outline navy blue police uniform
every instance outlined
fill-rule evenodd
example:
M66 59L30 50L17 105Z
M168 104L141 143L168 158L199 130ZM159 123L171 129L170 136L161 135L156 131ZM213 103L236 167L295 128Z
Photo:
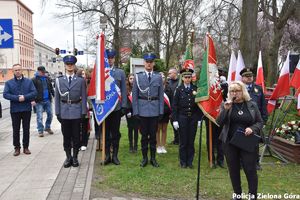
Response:
M78 167L78 153L80 146L80 129L81 119L85 118L87 111L86 107L87 101L86 84L83 78L78 76L74 73L73 75L65 75L61 76L56 79L55 96L55 113L58 119L61 123L61 128L63 136L63 146L66 153L66 159L64 163L65 168L72 166L74 167ZM63 61L66 65L69 64L75 65L77 61L76 57L71 55L63 57ZM73 155L71 155L71 150L73 147Z
M119 142L121 137L120 130L120 124L122 115L126 112L127 103L127 99L126 76L124 70L121 69L115 66L110 66L110 74L114 79L116 84L119 88L121 93L121 101L118 101L118 102L113 112L111 112L108 116L105 121L106 128L105 137L105 152L106 156L105 157L104 164L108 164L111 162L115 164L115 165L119 165L120 163L119 158L118 160ZM106 51L108 59L114 58L116 55L116 51L111 49L107 49ZM110 149L112 147L113 151L111 157L111 153Z
M152 72L144 71L136 74L133 85L132 94L132 101L133 115L140 119L140 131L142 135L141 141L142 153L143 159L140 166L145 167L148 162L148 144L150 147L150 153L151 157L150 162L155 168L159 166L155 159L156 149L156 133L158 126L159 117L163 116L164 110L164 88L162 79L161 75L157 72ZM144 55L145 62L153 62L156 56L152 52Z
M179 126L179 152L180 166L183 168L189 167L192 168L193 161L195 152L194 144L197 128L197 122L200 120L202 113L201 111L195 102L195 94L197 90L197 87L191 83L187 88L183 83L176 88L173 100L172 111L172 118L174 122L178 122ZM185 69L180 71L182 75L188 75L192 76L193 69Z

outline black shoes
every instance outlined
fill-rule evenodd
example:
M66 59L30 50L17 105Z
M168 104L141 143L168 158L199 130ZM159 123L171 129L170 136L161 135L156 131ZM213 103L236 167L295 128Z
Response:
M221 168L225 168L224 163L225 162L217 162L217 165Z
M106 165L110 163L111 163L111 159L110 154L109 154L105 156L104 165Z
M118 160L117 156L113 156L111 162L116 165L120 165L120 161Z
M78 156L74 157L73 156L72 166L74 167L78 167L79 165L79 163L77 157Z
M153 167L159 167L159 165L156 160L157 159L151 159L150 162Z
M145 167L148 163L148 158L143 158L142 162L140 164L141 167Z
M73 161L72 157L68 157L70 158L66 158L66 160L64 162L64 168L68 168L72 166L72 159Z

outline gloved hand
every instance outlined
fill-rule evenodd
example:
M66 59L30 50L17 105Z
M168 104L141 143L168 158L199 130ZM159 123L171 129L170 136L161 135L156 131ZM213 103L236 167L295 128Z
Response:
M160 122L163 118L163 114L160 114L158 119L159 119Z
M128 112L127 115L128 118L131 118L132 114L131 112Z
M178 121L173 121L173 127L176 131L177 130L179 129L179 125Z
M56 115L58 121L61 123L61 119L60 115Z
M200 127L201 125L201 121L198 121L198 122L197 126Z

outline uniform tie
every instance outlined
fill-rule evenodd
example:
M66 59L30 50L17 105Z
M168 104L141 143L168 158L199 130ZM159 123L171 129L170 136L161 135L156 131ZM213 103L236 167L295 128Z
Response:
M151 79L151 73L149 71L148 76L148 80L150 83Z
M72 79L71 75L70 77L69 75L69 87L70 87Z

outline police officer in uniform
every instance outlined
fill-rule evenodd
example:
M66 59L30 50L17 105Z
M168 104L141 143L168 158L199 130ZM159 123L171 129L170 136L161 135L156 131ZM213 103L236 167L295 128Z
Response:
M195 137L197 129L197 124L201 117L202 113L199 108L195 102L195 98L197 87L191 83L193 70L191 69L183 69L181 71L183 82L181 85L176 88L173 100L172 112L173 126L176 130L179 130L179 148L180 168L193 168L193 164L192 166L195 150L194 145Z
M253 82L254 78L253 77L253 71L249 68L243 68L245 69L241 70L240 74L242 77L242 82L245 84L252 101L256 103L260 111L262 119L263 119L264 123L265 125L268 119L267 104L267 100L266 102L265 97L261 86L257 85ZM259 149L257 146L257 152L258 156L257 163L257 170L260 170L261 168L260 164L259 163Z
M114 66L116 51L111 49L107 49L106 51L108 59L108 62L110 66L110 74L114 79L121 92L121 101L119 101L113 112L111 112L105 121L106 128L105 143L105 154L106 154L104 163L105 165L110 163L111 162L115 164L115 165L119 165L120 163L119 158L118 160L119 143L121 136L120 131L120 127L121 117L126 113L127 101L126 75L125 74L124 70L121 69ZM110 147L112 146L113 150L112 157L111 156Z
M64 167L67 168L71 166L75 167L79 167L78 157L78 153L80 146L80 125L81 119L84 119L87 112L86 108L87 100L86 85L85 80L81 77L76 76L75 71L75 64L77 61L76 57L72 55L68 55L63 58L63 62L65 63L66 75L58 77L56 80L55 95L55 113L58 119L61 123L61 128L63 136L63 146L66 153L66 159L64 163ZM72 157L71 150L73 147L73 155Z
M148 162L148 146L150 143L150 151L151 157L150 162L154 168L159 166L155 158L156 150L156 132L158 128L158 124L159 118L163 116L164 110L164 88L162 79L161 75L157 72L153 71L154 64L155 54L151 53L148 53L143 56L144 60L145 71L140 72L135 75L135 79L133 84L132 95L132 101L133 115L140 119L140 131L142 135L141 142L142 152L143 158L140 166L145 167Z

